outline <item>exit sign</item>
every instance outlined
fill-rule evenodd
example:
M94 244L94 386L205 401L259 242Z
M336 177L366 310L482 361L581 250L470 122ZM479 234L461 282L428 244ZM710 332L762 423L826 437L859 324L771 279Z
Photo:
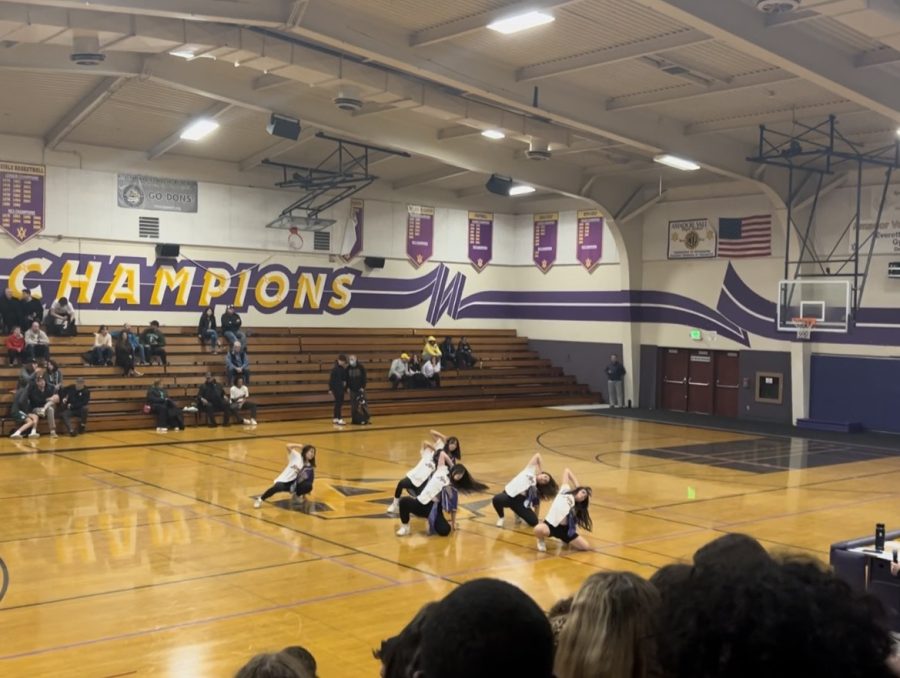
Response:
M690 332L690 338L694 341L701 341L703 337L702 336L702 331L698 329L692 329Z

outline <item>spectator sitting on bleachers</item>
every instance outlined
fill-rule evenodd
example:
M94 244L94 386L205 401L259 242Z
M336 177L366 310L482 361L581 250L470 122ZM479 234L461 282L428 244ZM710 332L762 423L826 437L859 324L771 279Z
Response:
M49 339L46 333L41 329L39 321L33 321L29 329L24 334L24 339L26 346L25 351L26 359L30 361L41 358L46 359L50 357Z
M46 316L45 325L48 333L55 336L75 336L77 332L74 309L67 298L62 297L53 302Z
M135 370L135 349L132 343L131 339L134 335L126 330L124 330L119 333L115 343L115 365L123 369L123 376L143 376L141 373Z
M476 360L472 352L472 350L465 336L461 336L457 346L457 367L461 368L464 367L470 368L474 367Z
M429 336L424 344L421 355L423 362L428 360L434 356L441 357L441 349L434 336Z
M9 335L6 339L5 344L7 351L9 366L21 364L25 357L25 340L19 325L13 326Z
M61 401L60 406L62 420L67 432L73 437L80 433L85 433L89 413L90 389L86 387L84 377L77 377L74 384L63 389L60 394ZM72 416L78 417L80 421L77 433L72 427L71 422Z
M49 359L46 363L46 371L44 376L48 384L52 389L54 393L58 393L63 385L63 374L55 360Z
M234 382L230 388L230 408L236 421L243 419L243 424L253 426L257 426L257 405L253 402L249 400L249 388L244 384L242 376L238 375L234 377ZM248 419L241 416L241 409L249 410L250 418Z
M140 343L140 337L133 331L128 323L124 323L121 331L112 334L113 340L116 341L120 335L124 333L127 337L133 349L134 359L136 365L148 365L145 346Z
M113 353L112 338L106 325L101 325L98 332L94 334L94 343L91 349L83 357L84 361L89 365L98 366L107 366L112 365Z
M41 302L33 297L29 288L24 288L22 294L20 305L21 318L20 326L24 327L31 326L33 322L37 321L40 325L44 319L44 308Z
M216 321L213 308L210 306L205 309L201 315L198 324L197 333L201 343L205 341L209 343L209 352L213 354L218 354L218 338Z
M392 361L389 371L389 380L392 384L392 388L395 390L401 387L408 387L412 373L409 367L409 362L410 358L409 354L404 352L397 358Z
M46 382L43 376L38 375L33 383L28 387L27 396L27 403L28 413L25 422L12 433L11 438L21 438L24 432L30 430L29 437L39 437L37 426L40 418L47 417L51 437L57 437L54 408L59 402L59 397Z
M12 289L8 287L4 290L4 294L0 299L0 318L2 318L3 327L6 332L11 332L14 326L22 326L22 313L21 302L14 294Z
M242 376L245 384L250 385L250 378L249 359L240 341L235 340L232 345L231 350L227 353L225 361L226 371L229 381L229 383L233 383L236 376Z
M430 360L425 361L422 366L422 374L427 381L427 387L440 387L440 382L441 360L439 356L432 356Z
M224 336L228 341L231 346L234 342L239 341L244 350L247 344L247 337L245 333L241 331L242 321L241 317L236 313L233 305L229 305L221 318L221 330Z
M423 367L418 355L419 354L413 354L410 359L408 366L410 374L409 384L411 388L426 388L430 385L427 379L422 373Z
M168 365L167 354L165 349L166 339L160 328L158 321L153 320L141 335L141 344L145 347L149 357L149 362L152 362L155 357L158 360L160 365Z
M228 404L223 388L216 380L213 376L211 372L207 372L204 383L200 385L197 395L197 401L198 407L206 416L208 427L215 427L219 424L216 419L215 413L219 411L223 412L224 425L229 427L232 411Z
M177 431L184 428L184 421L182 412L175 402L168 398L166 390L162 388L160 379L156 379L146 393L147 404L151 412L156 416L156 431L163 434L170 429Z
M457 368L457 354L451 336L446 336L445 339L441 345L442 365L444 367Z

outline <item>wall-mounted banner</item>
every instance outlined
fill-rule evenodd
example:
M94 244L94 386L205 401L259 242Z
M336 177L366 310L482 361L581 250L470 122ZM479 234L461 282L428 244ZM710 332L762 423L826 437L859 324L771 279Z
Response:
M862 254L867 255L871 246L873 254L888 254L895 255L900 254L900 220L894 220L887 222L883 219L880 225L874 247L871 242L874 232L874 220L869 222L861 222L859 229L859 249ZM851 227L849 235L849 251L852 255L856 245L856 234Z
M14 162L0 162L0 226L9 236L22 243L43 231L45 227L45 166Z
M493 213L475 212L468 212L468 256L471 263L478 272L482 271L492 259L492 239L494 219Z
M602 242L603 218L599 210L582 210L577 212L577 235L576 254L577 258L588 271L592 272L597 266L602 256Z
M717 249L717 235L715 231L710 225L708 219L693 219L687 220L670 221L668 225L668 259L715 258Z
M360 199L352 199L350 206L350 214L341 249L342 254L341 257L345 262L349 262L361 252L363 248L364 226L364 201Z
M429 207L413 205L408 205L407 242L407 255L412 264L417 268L430 259L433 253L434 229L434 217L435 211L433 207Z
M534 242L533 255L533 261L544 272L548 271L556 260L557 248L557 238L559 213L541 213L534 214L533 237Z
M119 207L128 208L188 213L196 213L198 209L198 185L196 181L191 181L132 174L117 174L117 202Z

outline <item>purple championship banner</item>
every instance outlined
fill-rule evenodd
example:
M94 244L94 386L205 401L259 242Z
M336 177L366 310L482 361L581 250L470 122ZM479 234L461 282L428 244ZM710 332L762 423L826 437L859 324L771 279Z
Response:
M345 262L349 262L361 252L363 248L364 228L364 201L360 199L351 199L350 220L344 238L344 245L349 245L345 253L340 256Z
M45 227L45 166L13 162L0 162L0 226L11 237L21 244L43 231Z
M582 210L577 212L577 232L576 257L590 273L597 267L602 256L602 244L603 218L599 210Z
M414 267L418 268L432 257L433 251L434 229L434 208L414 205L408 205L407 238L407 255Z
M559 213L540 213L533 216L533 234L534 238L533 259L534 263L544 272L548 271L556 260L557 250L557 238Z
M481 272L492 259L492 238L494 218L494 213L468 212L468 258L477 271Z

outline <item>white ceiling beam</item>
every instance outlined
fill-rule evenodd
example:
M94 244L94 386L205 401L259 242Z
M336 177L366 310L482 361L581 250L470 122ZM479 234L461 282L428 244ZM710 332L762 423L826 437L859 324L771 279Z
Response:
M291 17L294 4L291 0L154 0L150 3L146 0L92 0L88 3L84 0L15 0L15 4L36 7L53 7L71 10L83 10L179 19L194 21L203 21L275 28L285 25ZM0 0L0 3L9 4L10 0Z
M147 159L152 160L157 159L180 143L182 140L180 136L186 126L190 124L190 120L176 131L152 147L147 153ZM202 113L192 118L192 120L202 118L216 118L232 108L233 104L225 102L219 102L214 104Z
M128 78L124 76L107 76L90 92L68 111L60 119L45 136L45 144L48 149L53 150L79 125L107 100L111 97L127 82Z
M715 94L730 93L752 88L771 85L797 79L796 76L776 69L735 79L729 82L719 82L704 88L698 85L685 87L674 91L663 91L609 99L606 106L607 110L630 110L650 106L694 99Z
M245 172L258 166L266 159L270 160L296 149L313 139L318 130L310 127L304 127L296 141L288 139L283 139L239 161L239 171Z
M799 11L794 11L783 14L775 14L767 15L765 19L765 24L767 28L776 28L809 21L821 18L823 15L813 10L801 10Z
M291 83L295 83L297 81L272 74L266 73L255 78L253 82L253 88L258 91L262 91L273 88L282 86Z
M744 129L766 124L789 122L796 120L809 120L816 117L823 119L831 114L845 114L861 112L869 112L862 109L855 103L846 101L831 101L789 109L751 114L747 116L701 122L688 125L685 129L686 134L693 135Z
M562 7L579 0L530 0L532 1L516 2L497 9L448 22L436 27L424 29L413 33L409 40L409 45L413 47L421 47L460 37L486 28L489 24L497 20L517 14L533 10L547 11Z
M880 66L900 62L900 51L892 48L886 48L859 53L854 58L854 64L858 69L867 68L875 66Z
M681 32L628 44L604 49L524 67L516 71L516 81L527 82L562 75L613 64L705 42L713 39L699 31L689 29Z
M398 190L410 187L456 177L468 174L468 170L451 167L444 167L428 172L420 173L394 181L391 188Z
M872 73L861 78L852 58L833 48L830 44L789 25L784 26L775 31L767 29L765 16L741 0L718 0L711 2L704 0L635 0L641 4L678 21L695 27L749 56L766 61L809 81L841 97L900 122L900 88L896 79L886 74Z
M481 130L479 129L463 125L458 125L438 130L437 137L440 140L448 140L476 136L481 134Z
M139 75L142 70L145 57L136 54L116 52L106 54L106 59L96 67L78 66L70 61L69 56L71 49L66 47L34 44L19 44L11 48L1 50L0 69L35 72L75 74L97 76Z

